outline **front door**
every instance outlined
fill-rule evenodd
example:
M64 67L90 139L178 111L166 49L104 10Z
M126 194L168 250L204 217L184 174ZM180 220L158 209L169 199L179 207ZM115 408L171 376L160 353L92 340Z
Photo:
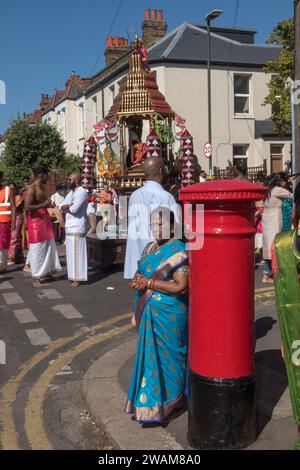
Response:
M270 149L270 153L271 163L270 168L271 166L271 173L275 173L282 172L283 170L283 144L271 144Z

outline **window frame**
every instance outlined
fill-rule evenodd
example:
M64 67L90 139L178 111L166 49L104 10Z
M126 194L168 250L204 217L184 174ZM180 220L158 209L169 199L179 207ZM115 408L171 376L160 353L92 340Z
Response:
M252 115L252 109L251 94L252 96L251 89L251 84L252 74L248 73L238 73L234 72L233 75L233 94L234 100L233 104L234 108L234 117L251 117ZM236 93L235 90L235 77L239 77L237 76L247 77L248 79L248 84L249 90L248 94L242 93ZM237 98L248 98L248 112L241 113L237 112L236 111L236 105L235 107L236 102L235 99Z
M250 144L240 143L235 143L237 144L232 144L232 161L234 166L234 160L246 160L246 163L248 163L249 155L249 148ZM241 154L240 153L235 155L234 152L234 148L237 147L244 147L242 146L246 147L246 151L245 155Z

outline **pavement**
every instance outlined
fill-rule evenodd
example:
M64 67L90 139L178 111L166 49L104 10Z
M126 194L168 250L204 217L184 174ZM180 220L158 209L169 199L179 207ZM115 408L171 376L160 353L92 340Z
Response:
M96 422L101 422L118 449L147 449L165 450L192 449L186 437L187 427L187 412L178 417L165 428L157 428L145 429L130 419L123 411L132 370L135 351L135 337L111 350L94 362L85 375L82 387L83 395L89 409ZM292 450L297 436L297 431L292 416L292 411L284 366L279 348L280 338L276 316L276 310L274 298L268 293L262 300L262 293L258 294L260 299L256 303L256 320L255 324L256 338L256 352L255 356L257 384L256 389L257 411L257 440L248 450Z
M187 414L182 414L165 428L158 427L147 429L142 428L125 414L124 410L135 351L136 334L130 323L132 312L133 296L122 276L122 268L118 267L103 273L90 270L88 284L74 290L66 283L64 249L59 248L64 271L56 275L40 289L33 288L30 276L23 274L21 267L11 266L7 274L0 279L0 339L6 347L6 364L0 364L0 449L68 449L190 449L186 436ZM296 427L293 422L285 372L279 349L280 340L272 287L260 285L261 265L256 272L256 360L258 416L258 439L250 449L292 449L296 436Z

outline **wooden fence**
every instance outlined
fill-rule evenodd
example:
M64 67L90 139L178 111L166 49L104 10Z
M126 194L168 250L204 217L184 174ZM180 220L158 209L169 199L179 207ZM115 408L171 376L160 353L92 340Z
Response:
M263 165L254 167L248 167L247 174L249 180L254 182L255 181L256 181L258 175L263 175L265 178L267 175L267 164L265 159ZM225 169L221 169L217 167L214 167L214 175L216 179L231 179L235 177L235 175L234 166L230 166Z

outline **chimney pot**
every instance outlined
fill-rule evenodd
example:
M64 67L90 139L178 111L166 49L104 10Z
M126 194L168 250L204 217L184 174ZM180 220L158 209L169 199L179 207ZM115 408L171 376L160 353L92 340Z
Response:
M146 20L150 20L150 9L146 9L145 12L145 18Z
M158 10L157 13L157 21L163 21L163 12L162 10Z
M147 48L153 44L158 40L166 35L167 30L168 26L163 16L163 10L149 10L149 21L146 15L146 20L142 23L142 38L146 48Z
M122 37L115 37L109 36L109 38L107 38L107 47L105 52L106 64L108 66L122 57L128 50L129 52L129 45L128 40Z

